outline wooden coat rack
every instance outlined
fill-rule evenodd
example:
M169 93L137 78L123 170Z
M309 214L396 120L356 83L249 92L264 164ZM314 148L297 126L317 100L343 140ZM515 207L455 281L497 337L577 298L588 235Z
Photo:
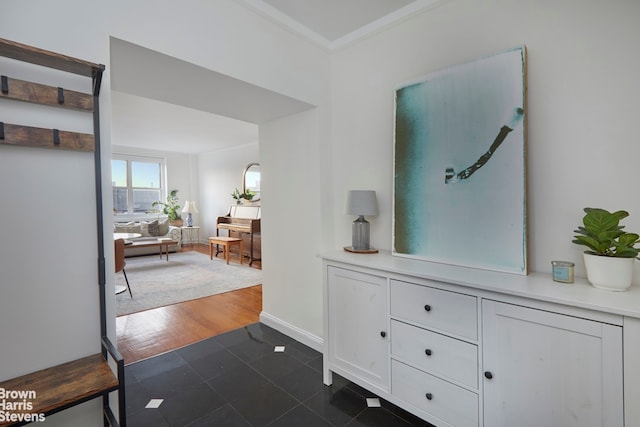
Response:
M0 75L0 98L26 102L53 107L87 112L93 114L93 135L56 129L45 129L0 121L0 144L53 149L94 152L96 209L98 254L98 276L100 315L101 348L100 353L1 382L0 387L9 390L34 390L38 397L29 413L49 415L98 397L102 397L104 425L126 427L125 383L124 378L124 360L107 336L103 220L99 114L99 94L104 66L0 38L0 56L92 78L92 93L88 94ZM118 391L118 405L119 415L117 419L109 403L109 394ZM115 376L108 362L109 358L116 362L117 370ZM23 421L0 423L0 426L28 424Z

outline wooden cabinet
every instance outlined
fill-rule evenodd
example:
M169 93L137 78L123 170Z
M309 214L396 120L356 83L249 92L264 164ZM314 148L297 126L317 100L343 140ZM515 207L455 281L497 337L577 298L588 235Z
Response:
M623 425L623 402L622 327L584 319L492 301L485 300L482 307L483 329L483 345L485 425L494 427L529 426L590 427Z
M388 330L389 324L387 306L387 280L383 277L337 268L330 267L328 271L329 330L332 337L328 350L329 363L341 375L358 377L362 382L379 391L389 392L389 347Z
M329 385L334 371L438 427L510 427L514 426L587 427L616 427L640 425L632 405L640 384L640 379L629 360L640 360L640 346L622 344L638 333L640 313L640 291L633 290L625 295L595 289L586 283L559 285L546 275L519 276L398 258L385 253L363 256L336 252L324 257L325 277L325 329L324 380Z

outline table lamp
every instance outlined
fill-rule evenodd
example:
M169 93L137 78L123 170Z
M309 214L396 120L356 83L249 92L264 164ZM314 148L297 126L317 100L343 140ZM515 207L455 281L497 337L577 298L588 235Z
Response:
M346 213L359 216L352 224L352 246L343 248L349 252L370 253L374 253L378 251L370 246L370 223L365 219L365 215L378 215L376 195L375 191L369 190L350 190L347 196Z
M199 212L194 201L188 202L190 201L186 201L185 204L184 208L182 209L182 213L186 213L188 214L187 218L186 223L188 227L192 227L193 225L192 212L196 213L200 213Z

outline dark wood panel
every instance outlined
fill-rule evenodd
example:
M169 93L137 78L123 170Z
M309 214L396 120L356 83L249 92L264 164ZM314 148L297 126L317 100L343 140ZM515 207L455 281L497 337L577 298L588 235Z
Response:
M59 93L59 88L42 84L6 77L8 91L0 91L0 97L5 98L39 104L89 112L93 112L93 95L84 93L62 89L62 98L63 102L60 102Z
M6 57L68 72L85 76L92 77L100 73L104 70L104 65L93 63L57 53L37 48L5 39L0 38L0 56Z
M4 123L0 123L0 143L12 145L46 148L69 150L91 152L95 149L94 135L58 130L59 143L55 145L55 130Z
M251 246L252 236L247 233L242 233L231 230L229 230L229 236L232 237L241 238L243 241L243 255L247 258L255 260L261 260L261 233L257 233L253 235L253 255L251 255ZM237 253L239 248L234 246L230 250L231 253Z

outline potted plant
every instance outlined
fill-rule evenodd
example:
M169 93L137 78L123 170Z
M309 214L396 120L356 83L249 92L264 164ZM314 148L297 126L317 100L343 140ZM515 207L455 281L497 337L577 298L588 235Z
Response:
M236 200L236 204L240 204L241 203L242 195L244 193L240 193L240 191L236 188L233 193L231 193L232 198L235 200Z
M231 193L232 199L236 200L236 204L241 204L243 198L244 199L248 201L251 201L256 194L256 193L249 190L248 189L243 192L241 192L236 188L233 193Z
M254 197L257 193L250 191L252 190L246 189L244 193L243 193L241 197L250 202L251 201L252 201Z
M179 226L183 224L180 214L180 207L178 203L178 195L177 197L178 190L171 190L166 198L166 202L156 201L152 202L152 206L162 206L162 212L167 215L169 220L172 225Z
M577 233L574 237L573 243L590 248L584 252L585 266L588 280L594 287L611 290L620 291L626 290L631 284L634 260L640 251L636 246L640 240L640 235L624 231L625 226L620 225L620 221L629 216L629 212L621 210L613 212L598 208L584 208L583 226L579 226L574 232Z

